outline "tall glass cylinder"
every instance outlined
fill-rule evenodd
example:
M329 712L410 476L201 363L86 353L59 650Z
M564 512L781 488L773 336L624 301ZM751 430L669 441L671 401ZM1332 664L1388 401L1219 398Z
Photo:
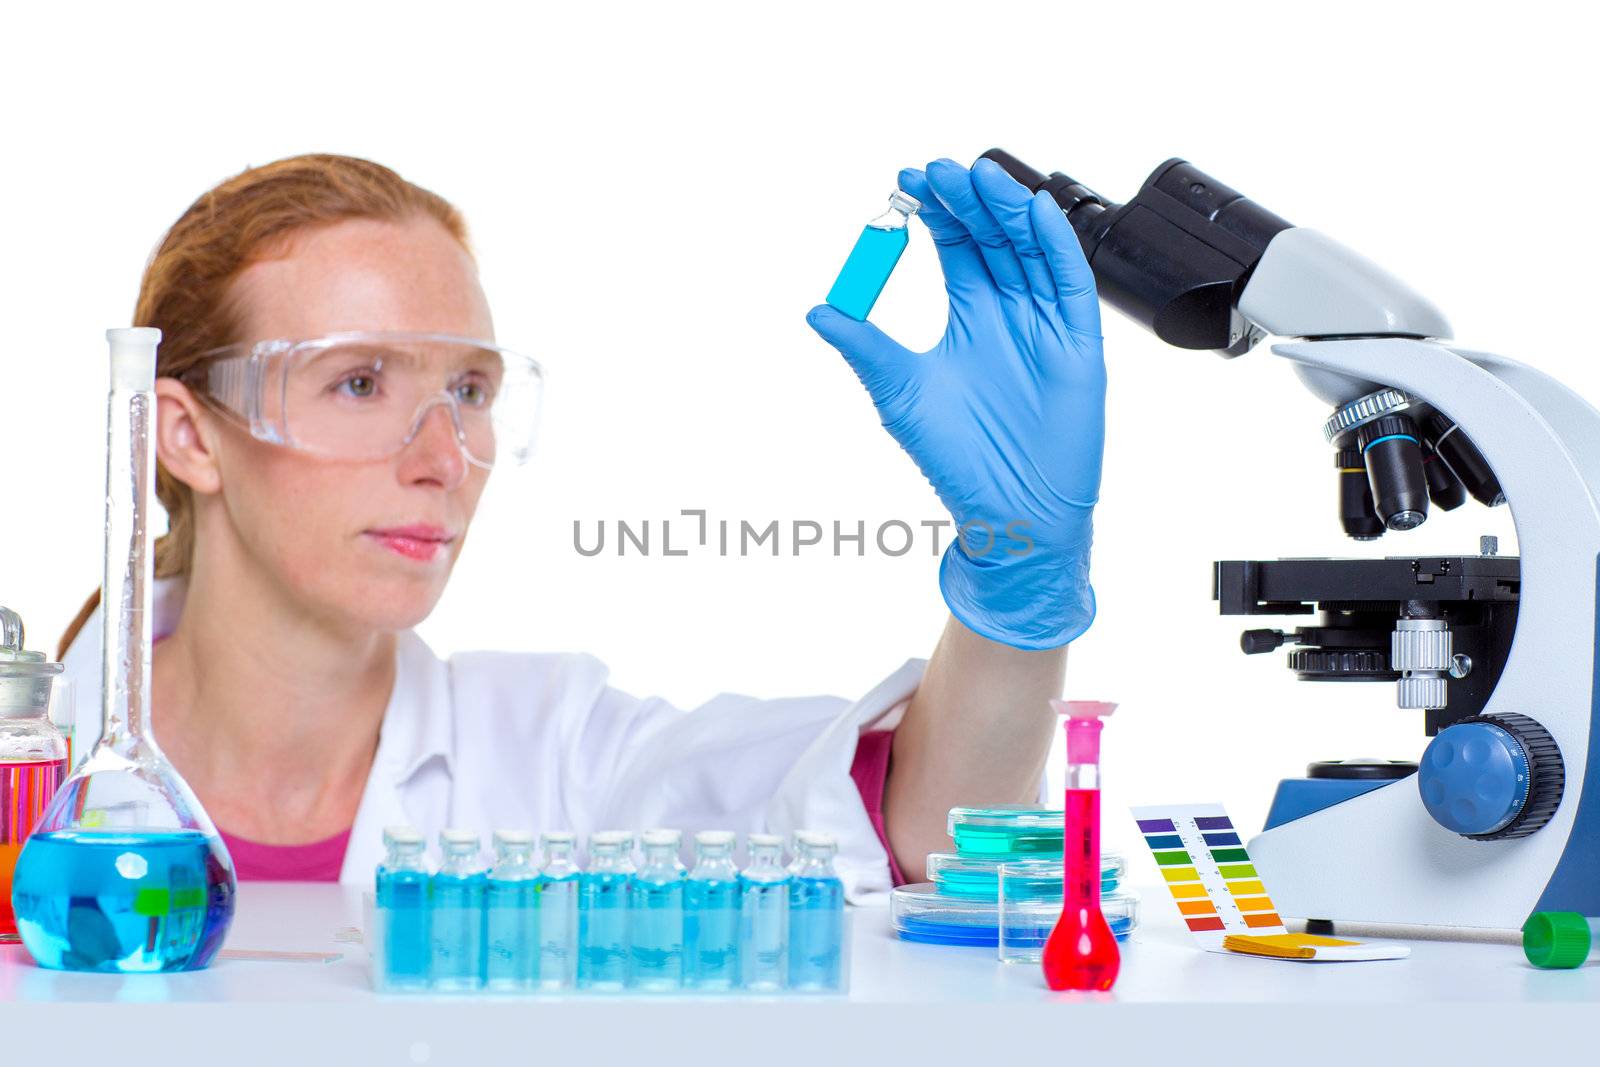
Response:
M220 947L235 910L236 881L230 856L196 797L161 752L149 730L152 632L152 562L148 520L155 465L153 384L159 331L151 328L110 329L111 383L108 407L105 576L102 591L104 657L102 665L103 723L99 743L57 793L19 857L12 897L20 936L37 963L48 968L126 973L196 969L208 965Z

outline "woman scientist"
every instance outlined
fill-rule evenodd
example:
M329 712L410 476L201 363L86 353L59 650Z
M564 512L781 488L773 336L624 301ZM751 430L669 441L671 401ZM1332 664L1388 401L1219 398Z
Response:
M824 697L764 701L726 693L689 712L608 686L606 666L588 653L467 653L440 660L413 631L442 595L493 463L525 456L537 418L537 364L497 345L460 214L447 202L371 161L313 154L250 169L207 192L174 223L142 276L134 323L160 328L157 490L171 523L158 545L152 718L162 745L225 835L241 877L367 881L380 857L382 826L409 821L431 838L444 826L592 830L660 826L789 832L800 825L830 831L840 840L839 869L853 900L883 891L945 843L944 816L951 805L1023 802L1037 798L1067 651L1095 614L1087 564L1102 452L1104 373L1093 278L1063 214L1044 194L1034 198L995 165L940 162L898 176L936 241L951 301L946 336L930 353L910 353L869 325L819 306L808 322L849 360L882 416L964 531L941 561L940 586L952 614L929 661L909 660L858 701ZM97 732L99 611L92 600L63 638L63 657L82 690L81 746Z

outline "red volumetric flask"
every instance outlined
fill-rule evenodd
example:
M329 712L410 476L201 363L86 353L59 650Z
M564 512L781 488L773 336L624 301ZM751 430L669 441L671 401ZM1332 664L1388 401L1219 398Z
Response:
M1042 963L1046 983L1053 990L1107 991L1112 988L1120 968L1120 953L1114 936L1102 912L1100 895L1101 875L1099 747L1102 719L1117 707L1115 703L1084 701L1051 701L1056 710L1064 715L1067 746L1067 782L1064 805L1063 874L1063 910L1044 948Z

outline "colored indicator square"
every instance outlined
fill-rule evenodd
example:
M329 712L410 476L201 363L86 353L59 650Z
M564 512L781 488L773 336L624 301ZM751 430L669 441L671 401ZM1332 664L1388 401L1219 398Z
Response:
M1185 923L1192 932L1203 932L1224 930L1225 926L1220 917L1213 916L1205 917L1186 918Z
M1237 864L1220 866L1219 871L1224 879L1242 879L1246 878L1253 879L1258 878L1258 873L1252 864Z
M1245 914L1243 918L1248 927L1255 928L1282 926L1282 919L1274 912Z
M1251 897L1235 897L1234 904L1242 912L1252 912L1273 911L1274 907L1269 897L1265 896L1253 896Z
M1226 816L1218 816L1216 817L1195 817L1195 823L1197 828L1203 831L1220 830L1233 830L1230 819Z
M1203 884L1196 882L1169 885L1169 891L1174 898L1182 899L1187 898L1198 898L1209 897L1208 891Z
M1237 833L1227 832L1225 833L1207 833L1203 835L1205 843L1211 847L1219 847L1240 845L1241 841Z
M1242 848L1225 848L1212 850L1211 854L1214 860L1219 863L1240 862L1249 862L1248 852Z
M1138 825L1140 832L1145 834L1165 832L1169 833L1177 831L1173 821L1169 819L1150 819L1146 820L1138 820Z
M1160 849L1183 848L1184 844L1181 836L1175 834L1167 835L1146 836L1146 842L1151 849Z
M1266 891L1262 882L1258 880L1228 882L1228 889L1235 897L1246 896L1264 895Z
M1199 875L1194 867L1177 867L1175 868L1164 868L1161 872L1165 882L1199 882Z
M1216 910L1208 898L1199 900L1188 900L1176 902L1181 914L1187 916L1216 915Z
M1155 852L1154 857L1159 866L1168 866L1193 863L1192 858L1188 852L1182 850L1169 852Z

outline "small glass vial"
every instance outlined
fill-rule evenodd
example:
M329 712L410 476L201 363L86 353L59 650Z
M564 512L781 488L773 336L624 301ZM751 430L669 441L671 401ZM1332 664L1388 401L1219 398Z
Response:
M580 870L575 859L576 836L569 831L550 831L541 835L544 863L540 873L539 940L538 988L551 991L570 990L576 985L578 950Z
M740 907L738 871L733 860L735 836L731 831L701 831L695 835L696 861L685 882L685 981L685 987L703 991L727 991L739 986L739 939Z
M789 902L789 988L797 990L837 990L841 987L844 925L844 886L833 868L833 859L838 849L831 835L809 831L799 831L800 864L790 883Z
M482 988L485 977L486 912L485 905L487 877L479 858L480 842L478 835L468 830L446 829L439 835L443 862L430 881L432 953L431 974L434 989L441 991L468 991Z
M858 321L865 321L908 244L908 224L911 216L920 209L920 201L897 189L890 197L888 210L867 223L828 294L825 302Z
M537 988L540 957L540 920L541 887L538 868L534 860L534 838L530 831L496 830L492 837L496 853L496 861L488 876L486 892L486 987L496 991L527 991Z
M682 988L684 966L684 887L685 869L679 860L681 835L678 830L652 829L642 834L643 862L630 885L630 986L645 991L667 991Z
M597 990L620 990L626 988L629 950L629 888L635 869L633 862L633 836L625 831L599 831L590 836L588 869L581 876L579 900L579 956L577 982L579 988Z
M429 877L425 857L426 841L412 826L385 827L383 838L386 855L376 871L376 915L381 961L375 984L383 991L423 991L429 986L431 947L429 898Z
M760 991L777 991L784 987L787 979L788 899L790 876L782 865L783 839L780 835L751 833L747 839L750 862L739 876L740 917L740 975L742 988Z

